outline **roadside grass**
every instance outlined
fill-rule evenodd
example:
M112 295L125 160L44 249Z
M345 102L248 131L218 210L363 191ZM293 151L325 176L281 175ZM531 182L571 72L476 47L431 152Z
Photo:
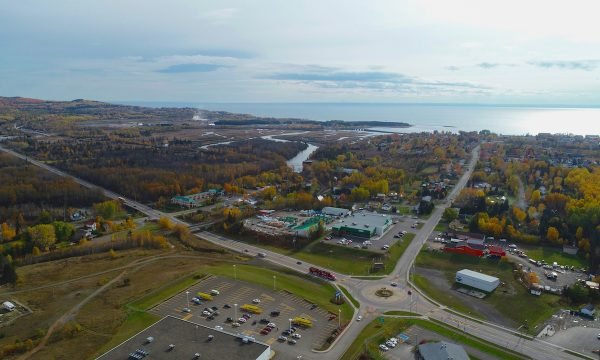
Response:
M95 358L117 346L126 340L152 324L160 320L159 316L144 311L131 309L130 310L125 320L118 328L114 336L105 344L100 348L92 358Z
M274 281L273 276L276 276L275 282L277 291L284 290L289 292L310 302L318 305L330 312L337 315L340 308L343 321L350 321L353 315L354 310L350 305L346 304L339 306L330 301L334 296L336 291L335 287L326 281L314 278L308 275L301 275L296 273L291 270L279 268L270 268L239 264L237 266L237 279L260 285L268 289L272 290ZM222 264L220 265L202 268L201 272L205 273L233 278L232 264Z
M444 232L448 231L448 226L449 224L445 222L441 221L435 226L434 231L440 232Z
M384 315L388 315L403 316L422 316L419 314L408 311L402 311L396 310L394 311L388 311L384 313Z
M508 319L512 320L517 326L527 323L529 332L533 332L536 326L546 320L561 307L559 295L543 294L538 297L531 296L523 285L514 278L512 264L507 261L473 257L465 255L443 253L424 250L420 252L415 261L416 266L435 269L443 272L449 282L453 283L456 271L466 268L497 277L506 284L500 287L481 301L488 303ZM452 308L457 311L479 317L483 316L450 292L432 285L423 275L415 274L414 281L417 286L437 301Z
M276 246L270 245L256 244L257 246L304 261L312 264L330 269L337 272L354 276L368 275L389 274L394 268L396 264L414 237L414 233L407 233L404 237L392 245L386 254L367 250L324 243L319 240L314 241L301 249L286 249ZM383 269L373 272L371 268L374 261L381 261L386 265Z
M560 265L570 266L574 266L577 268L587 268L589 265L585 259L576 255L571 255L563 253L561 249L557 249L548 247L535 247L523 246L522 249L527 255L527 256L536 260L544 260L549 263L557 262Z
M415 285L429 296L438 302L461 313L471 313L472 316L483 318L483 316L475 312L458 298L453 292L449 292L439 288L434 285L425 277L415 272L412 276L412 280Z
M340 285L337 287L339 287L346 297L348 299L349 299L356 309L360 308L360 303L350 294L346 288Z
M206 276L199 274L194 274L196 275L187 276L172 282L161 287L140 299L134 301L127 305L130 308L138 310L147 310L186 289L202 280Z
M368 324L354 341L341 358L343 360L353 360L358 358L361 354L366 353L373 359L385 359L380 352L378 348L379 344L384 343L387 339L400 333L415 325L433 332L466 346L473 348L500 359L514 360L525 359L520 355L501 348L491 343L468 334L458 329L435 322L419 319L403 319L386 317L384 323L375 320Z
M398 207L397 208L397 212L400 214L405 215L409 215L411 212L410 208L407 206L400 206Z

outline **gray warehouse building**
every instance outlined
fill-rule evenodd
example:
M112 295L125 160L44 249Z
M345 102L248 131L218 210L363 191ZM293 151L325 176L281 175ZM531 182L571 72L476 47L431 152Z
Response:
M130 360L142 360L146 359L167 360L190 359L215 360L229 359L234 360L269 360L271 353L270 346L243 334L232 334L171 316L167 316L154 324L97 358L97 360L113 360L117 359Z
M495 288L499 286L500 282L498 278L467 269L463 269L456 273L456 282L488 293L492 292Z

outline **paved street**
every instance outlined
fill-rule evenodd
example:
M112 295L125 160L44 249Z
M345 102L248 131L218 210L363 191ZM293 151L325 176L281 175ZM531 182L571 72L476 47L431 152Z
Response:
M359 280L340 274L336 274L339 280L335 284L344 285L362 306L355 315L362 314L365 319L360 322L352 321L345 332L327 352L327 358L339 359L365 326L375 317L387 310L412 310L452 326L458 326L460 329L493 343L512 349L535 359L577 359L585 355L577 356L564 352L564 348L538 339L528 340L517 336L515 331L487 322L462 317L450 316L443 306L427 298L414 288L410 297L406 290L412 287L408 279L414 260L424 243L431 234L446 208L465 186L479 157L479 145L473 151L467 170L447 197L447 202L435 208L430 217L416 235L391 274L380 280ZM264 260L305 273L312 264L304 262L298 265L296 259L225 238L219 235L203 232L197 236L229 249L252 255L262 252L266 253ZM165 214L130 199L125 199L118 194L100 187L8 149L0 147L0 151L9 153L60 176L69 177L85 187L100 189L107 197L115 199L120 198L129 206L145 214L151 218L166 216L175 222L189 225L169 214ZM379 298L374 295L374 290L381 287L389 287L391 280L398 283L399 293L392 300Z

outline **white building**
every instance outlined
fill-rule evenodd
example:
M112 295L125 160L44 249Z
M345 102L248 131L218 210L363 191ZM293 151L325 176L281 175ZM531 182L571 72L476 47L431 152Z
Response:
M350 210L342 208L328 207L324 207L322 210L322 214L330 216L334 216L338 217L345 216L350 214Z
M492 292L495 288L499 286L500 282L498 278L467 269L464 269L457 272L456 277L456 282L488 293Z

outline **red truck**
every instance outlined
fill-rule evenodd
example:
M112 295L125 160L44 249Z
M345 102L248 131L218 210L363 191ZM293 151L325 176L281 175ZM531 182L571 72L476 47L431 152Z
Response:
M319 269L314 267L310 267L309 269L309 273L314 276L320 277L328 280L335 281L336 279L335 275L327 271Z

